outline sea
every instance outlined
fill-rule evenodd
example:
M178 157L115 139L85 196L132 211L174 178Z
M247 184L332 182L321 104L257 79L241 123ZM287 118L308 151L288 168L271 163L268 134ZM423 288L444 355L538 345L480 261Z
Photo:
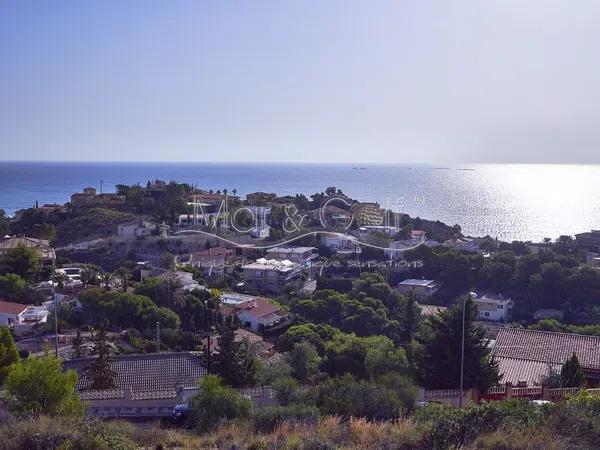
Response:
M539 242L546 237L555 238L600 228L600 165L511 165L505 164L440 167L432 165L368 164L244 163L158 163L0 162L0 208L10 215L19 209L47 203L63 203L69 200L71 194L89 186L105 192L114 192L116 184L144 184L156 179L184 182L206 190L235 190L241 196L254 191L274 192L280 195L303 193L307 196L334 186L353 198L363 201L376 201L386 208L431 220L439 220L450 225L459 224L464 234L470 236L490 236L505 240L528 240Z

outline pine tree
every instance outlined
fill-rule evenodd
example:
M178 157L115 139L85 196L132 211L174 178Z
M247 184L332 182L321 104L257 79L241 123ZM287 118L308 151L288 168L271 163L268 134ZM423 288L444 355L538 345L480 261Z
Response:
M460 375L463 320L463 301L465 306L464 325L465 332L464 341L464 389L477 388L482 391L495 384L499 381L498 365L490 355L491 351L486 342L484 329L474 325L477 315L477 308L470 296L466 298L459 298L455 305L437 316L432 316L425 322L426 328L421 338L422 350L416 357L420 381L426 389L457 389L460 385Z
M71 357L74 359L79 359L82 357L83 353L83 338L79 329L77 329L75 338L73 339L72 346L72 350Z
M236 378L235 361L235 357L239 347L235 341L235 332L238 327L234 317L229 316L224 318L222 322L218 324L219 336L217 340L219 351L215 359L214 364L215 372L222 377L225 382L230 385L235 384Z
M0 325L0 386L2 385L11 365L19 360L19 354L10 330L6 327Z
M87 369L86 374L91 382L89 388L92 389L109 389L115 387L114 381L116 376L116 372L112 370L110 363L110 345L108 344L105 330L101 328L96 335L91 353L97 356L91 366Z
M409 360L412 360L412 348L411 344L422 321L422 315L419 306L413 293L412 292L403 297L399 307L399 311L398 318L401 324L401 332L400 336L402 341L402 345L405 349Z
M579 362L577 357L574 352L571 357L563 364L560 375L562 387L580 387L584 382L585 378L583 373Z

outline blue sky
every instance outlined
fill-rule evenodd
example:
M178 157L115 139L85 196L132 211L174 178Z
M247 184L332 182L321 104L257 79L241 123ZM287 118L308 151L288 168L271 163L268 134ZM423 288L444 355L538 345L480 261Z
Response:
M0 160L255 161L349 161L450 163L473 162L599 162L600 114L599 90L600 4L592 1L520 0L452 1L211 1L70 1L34 2L19 0L0 3Z

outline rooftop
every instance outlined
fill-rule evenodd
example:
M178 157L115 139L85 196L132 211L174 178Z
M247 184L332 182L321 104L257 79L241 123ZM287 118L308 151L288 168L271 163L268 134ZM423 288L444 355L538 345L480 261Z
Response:
M28 305L27 305L0 300L0 313L5 314L20 314L27 309Z
M282 260L259 258L253 263L248 264L243 266L242 269L263 270L275 270L281 272L288 272L293 270L298 265L288 260Z
M314 247L275 247L267 250L267 253L289 253L293 254L296 253L301 254L303 253L315 251L317 249Z
M525 329L509 328L503 328L498 334L492 353L495 357L514 358L562 365L575 352L583 369L600 370L600 337L565 333L560 333Z
M140 354L132 355L118 355L112 357L111 368L117 373L115 384L117 388L130 388L134 391L157 391L174 390L179 387L190 388L196 387L198 379L206 374L206 369L200 358L193 353L185 352L173 353ZM85 373L85 369L93 363L94 357L63 362L63 370L74 369L79 373L78 389L85 389L89 386L90 382Z
M49 247L49 241L45 240L28 237L20 236L22 237L10 236L6 236L1 238L0 239L0 249L8 249L17 247L17 245L23 245L27 247Z
M278 313L281 309L277 305L270 303L268 299L264 298L257 298L252 301L242 305L244 311L248 312L257 318L261 318L265 317L274 313Z
M433 280L411 279L407 279L397 284L403 286L419 286L426 287L432 285L430 284L435 284L435 281Z
M517 358L496 357L495 360L498 364L499 372L502 376L500 383L503 384L510 383L515 386L524 381L529 386L540 384L544 377L549 374L550 369L560 372L563 364L556 364Z

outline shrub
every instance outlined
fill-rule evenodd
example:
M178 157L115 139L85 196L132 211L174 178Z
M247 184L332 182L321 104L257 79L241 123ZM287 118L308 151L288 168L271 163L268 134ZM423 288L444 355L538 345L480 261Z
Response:
M544 410L530 404L526 400L516 399L510 399L505 401L485 402L479 405L470 405L461 409L455 408L445 405L432 404L416 410L415 417L418 427L423 434L423 442L427 448L438 449L444 449L450 446L466 446L480 435L494 432L502 426L508 426L514 428L524 428L529 426L540 425L544 419Z
M77 373L72 370L63 372L60 361L51 355L46 357L29 358L10 367L5 383L5 387L7 394L7 403L10 409L15 413L22 416L27 415L35 416L40 414L53 415L76 415L83 412L83 407L80 401L79 396L75 388L78 378Z
M351 375L347 374L339 378L329 379L317 388L317 404L323 414L345 416L362 417L372 420L388 420L400 417L405 410L412 408L414 397L402 395L392 388L369 381L357 380Z
M250 417L252 409L252 401L241 396L238 392L224 384L222 379L215 375L207 375L200 380L199 385L200 392L192 398L191 404L193 412L191 420L196 429L201 432L206 432L212 430L219 424L225 421L240 418L246 418Z
M290 422L297 422L314 424L319 420L320 414L319 409L313 406L298 404L290 404L286 406L269 406L258 409L254 415L253 422L256 430L263 432L272 431L276 426L285 421Z

